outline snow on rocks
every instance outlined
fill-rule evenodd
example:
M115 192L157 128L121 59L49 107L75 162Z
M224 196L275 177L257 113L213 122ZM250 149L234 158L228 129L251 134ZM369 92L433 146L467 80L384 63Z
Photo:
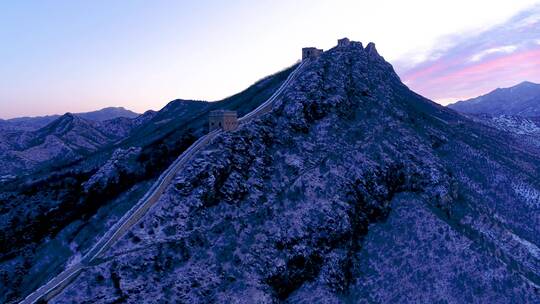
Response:
M113 184L119 180L120 176L123 172L138 170L135 160L140 155L141 148L137 147L131 147L127 149L120 148L114 151L113 155L111 157L88 181L83 184L84 190L87 192L96 187L103 187L106 185Z

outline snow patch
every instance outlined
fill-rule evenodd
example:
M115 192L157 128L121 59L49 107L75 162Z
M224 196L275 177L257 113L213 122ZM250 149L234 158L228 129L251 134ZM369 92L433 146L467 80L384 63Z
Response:
M540 191L532 187L528 184L524 182L517 182L519 183L514 182L513 184L512 182L512 188L517 195L528 205L533 208L539 208L540 206Z

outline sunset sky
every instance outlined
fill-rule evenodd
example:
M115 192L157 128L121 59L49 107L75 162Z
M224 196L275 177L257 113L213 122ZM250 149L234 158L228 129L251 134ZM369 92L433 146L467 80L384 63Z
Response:
M0 3L0 118L90 111L109 106L122 106L141 113L149 109L158 110L171 100L178 98L215 101L241 91L260 78L294 64L300 57L300 49L305 46L315 46L325 49L333 47L337 38L346 37L364 42L374 41L380 53L391 62L404 82L418 93L443 104L479 95L498 87L507 87L526 80L540 83L540 1L524 0L500 1L343 1L302 0L298 1L4 1Z

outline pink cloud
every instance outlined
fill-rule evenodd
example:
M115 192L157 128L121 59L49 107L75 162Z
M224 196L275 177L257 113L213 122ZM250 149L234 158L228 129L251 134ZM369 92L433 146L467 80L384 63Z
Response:
M503 55L477 63L468 61L466 57L455 59L443 60L436 62L429 66L414 70L403 75L403 79L415 90L424 95L435 100L441 99L468 97L473 97L491 90L502 84L511 85L524 80L537 81L540 79L540 48L536 48Z
M503 56L477 64L472 65L450 74L438 78L437 81L441 82L450 82L458 80L462 80L492 72L496 72L502 69L511 69L517 66L528 66L540 64L540 49L536 49L512 54L507 56Z
M540 5L519 13L504 23L494 26L488 30L471 35L466 34L449 37L454 44L441 51L436 60L423 62L413 66L406 64L407 58L402 58L403 64L398 61L397 68L403 81L412 89L423 95L436 101L444 102L478 96L486 93L498 87L508 87L523 81L540 82L540 23Z
M449 64L449 63L442 61L438 61L431 65L426 67L417 68L407 72L403 75L404 80L408 82L413 82L417 80L436 73L437 72L444 71L448 68Z

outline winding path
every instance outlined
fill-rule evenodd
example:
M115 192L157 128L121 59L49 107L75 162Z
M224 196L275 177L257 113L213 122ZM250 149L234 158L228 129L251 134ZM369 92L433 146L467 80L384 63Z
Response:
M78 263L65 269L65 270L29 295L19 303L24 304L33 304L40 300L48 301L58 294L67 286L86 268L92 266L92 262L111 247L135 224L139 221L142 217L159 199L173 178L182 167L188 161L198 152L209 143L217 136L223 132L222 130L215 130L201 137L179 156L160 176L153 185L139 201L130 210L126 212L118 222L109 229ZM277 97L284 91L296 76L307 61L302 61L270 98L246 115L239 119L240 124L246 123L254 119L271 110Z

